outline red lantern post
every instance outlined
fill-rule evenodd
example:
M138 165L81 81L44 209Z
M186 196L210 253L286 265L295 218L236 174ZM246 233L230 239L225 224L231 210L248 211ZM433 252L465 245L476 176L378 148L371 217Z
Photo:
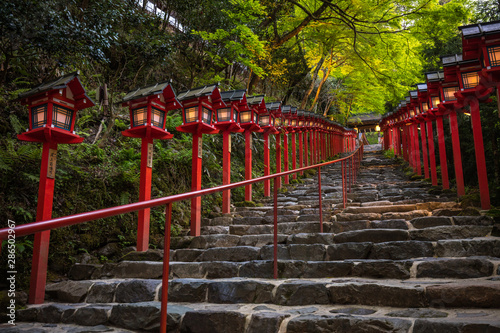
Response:
M93 102L86 94L76 72L48 82L43 83L30 91L20 94L18 100L29 108L29 130L17 136L19 140L43 143L37 209L36 221L43 221L51 218L55 180L57 153L57 145L81 143L84 139L75 134L74 130L76 114L79 110L94 106ZM29 303L34 304L39 304L44 302L50 235L50 231L44 231L36 234L33 246L33 259L30 284Z
M230 184L231 182L231 132L241 132L243 131L239 125L239 112L248 110L246 98L246 90L234 90L232 91L222 92L221 95L222 100L227 106L216 110L216 116L213 124L215 128L222 132L223 138L223 185ZM225 190L222 195L222 213L226 214L230 212L230 190Z
M168 82L164 82L134 90L128 93L124 98L122 102L123 107L129 107L131 125L129 129L122 132L123 136L142 139L141 147L140 188L139 201L151 200L151 187L153 156L153 139L169 139L174 136L165 130L166 118L168 110L178 109L181 107L180 102L176 100L175 94L171 86ZM137 247L137 251L146 251L149 247L150 209L145 209L138 212Z
M277 135L279 133L275 126L275 113L281 113L281 102L273 102L271 103L266 103L266 107L267 113L260 115L259 120L260 126L263 130L264 142L264 176L270 175L270 157L269 134L273 134ZM270 196L270 181L266 180L264 183L264 196Z
M215 110L226 106L221 97L217 84L215 84L192 89L178 93L178 100L183 104L183 124L176 129L181 132L192 133L193 137L192 148L192 191L201 190L202 168L202 138L203 134L215 134L219 132L213 125L213 119ZM191 199L191 236L199 236L201 233L201 197Z

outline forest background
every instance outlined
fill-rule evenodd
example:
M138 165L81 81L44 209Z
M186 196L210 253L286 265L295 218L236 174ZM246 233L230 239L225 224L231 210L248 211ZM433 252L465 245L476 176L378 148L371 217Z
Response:
M28 127L27 109L13 100L21 93L48 79L78 70L89 96L95 100L97 90L106 83L108 91L108 106L100 104L77 113L76 133L86 139L80 145L59 145L53 216L58 217L138 201L140 140L123 137L120 132L129 127L128 111L118 103L129 90L169 79L177 92L202 85L220 82L221 91L246 88L249 94L266 94L266 101L277 100L333 118L341 124L356 114L389 112L420 82L425 82L424 72L440 69L440 55L461 53L461 38L457 27L466 24L500 20L500 0L397 0L159 0L150 2L139 0L20 0L0 2L0 217L0 227L6 227L8 218L22 224L35 221L41 145L19 141L16 136ZM120 251L104 252L103 247L113 243L117 249L135 244L136 215L130 214L58 230L52 233L49 263L52 279L65 272L71 264L89 254L101 263L114 258ZM172 140L155 141L152 197L160 197L190 191L191 168L191 136L176 131L175 127L181 124L180 111L168 113L167 130L175 135ZM495 103L481 106L492 204L500 205L500 124ZM203 188L221 185L222 136L206 134L203 143ZM470 120L461 114L459 121L465 174L469 192L474 193L477 183ZM232 182L244 180L244 140L241 134L232 134ZM189 223L189 202L174 204L174 235L184 235ZM161 245L164 232L164 215L162 209L152 209L152 247ZM262 135L253 133L254 176L263 175L262 150ZM203 216L214 216L220 212L221 195L203 197ZM18 258L29 264L32 250L32 237L25 237L16 241ZM233 202L244 201L243 189L232 190ZM30 268L28 264L17 270L27 279L20 284L26 285ZM256 196L262 195L262 187L256 186ZM450 164L450 180L455 175Z

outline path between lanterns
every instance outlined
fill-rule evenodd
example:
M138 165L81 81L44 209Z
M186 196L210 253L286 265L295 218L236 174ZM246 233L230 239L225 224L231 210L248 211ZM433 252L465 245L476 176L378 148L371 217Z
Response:
M316 177L304 179L302 184L288 187L279 197L279 280L272 279L273 206L271 200L265 200L262 207L236 208L232 215L203 220L202 236L174 239L171 253L168 316L168 332L244 332L248 333L363 332L500 332L500 233L493 219L483 216L462 216L454 194L433 190L425 181L410 181L397 164L383 156L379 145L367 146L357 183L348 195L349 206L343 210L340 165L324 167L322 175L324 233L320 233ZM101 332L158 331L163 250L127 253L120 262L101 265L76 264L67 275L69 280L47 285L46 304L29 306L17 313L18 326L1 332Z

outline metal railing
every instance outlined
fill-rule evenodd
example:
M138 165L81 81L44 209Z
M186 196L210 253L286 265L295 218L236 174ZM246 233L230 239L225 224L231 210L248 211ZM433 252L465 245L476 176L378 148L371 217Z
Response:
M319 232L323 232L323 223L321 185L321 167L341 162L343 207L346 208L347 198L347 193L351 191L351 186L356 180L363 153L363 144L348 156L335 160L256 178L239 182L181 194L102 209L94 211L20 225L15 227L15 238L40 232L96 220L164 205L166 206L164 248L161 304L160 323L160 332L166 332L167 318L168 284L170 257L171 217L173 203L236 188L269 180L274 179L274 278L278 279L278 261L277 257L278 229L278 197L279 179L284 176L309 170L317 169L318 181L320 228ZM2 228L0 232L0 250L2 241L8 239L10 228Z

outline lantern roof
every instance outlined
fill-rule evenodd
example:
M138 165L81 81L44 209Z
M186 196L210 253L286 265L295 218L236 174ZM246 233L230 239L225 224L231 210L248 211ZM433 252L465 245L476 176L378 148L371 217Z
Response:
M167 80L167 82L158 83L144 87L138 88L128 92L121 102L123 103L140 98L146 97L148 96L162 94L165 88L166 89L170 84Z
M448 66L452 66L456 65L463 60L463 58L462 54L455 54L453 55L441 56L441 60L443 65L443 67Z
M21 100L47 92L52 90L56 90L63 89L67 87L71 90L76 102L81 106L84 106L84 108L94 106L95 104L87 95L78 77L79 73L78 71L71 73L49 81L44 82L32 89L26 92L19 94L17 100Z
M434 72L431 72L425 73L427 81L430 82L436 82L440 81L444 79L444 72L442 71L438 71Z
M493 21L491 22L481 23L463 26L459 27L463 37L466 38L471 38L478 37L490 34L500 33L500 21Z
M264 99L265 95L255 95L253 96L247 96L247 103L250 105L260 104L260 103L264 102L265 105Z
M220 93L218 89L218 83L216 84L208 85L200 87L198 87L188 90L180 92L179 93L177 97L180 101L206 96L210 96L215 93L219 98L216 99L220 99Z
M418 98L418 90L413 90L409 91L411 98L414 99Z
M243 100L246 96L246 89L239 89L241 90L236 90L221 92L221 97L224 102L231 101L239 101Z
M416 84L416 85L418 92L427 92L427 84L425 83L418 83L420 84Z
M266 108L271 111L277 110L281 110L281 102L277 101L274 102L266 103Z
M282 112L285 113L291 113L292 106L290 105L285 105L283 106L282 107Z

